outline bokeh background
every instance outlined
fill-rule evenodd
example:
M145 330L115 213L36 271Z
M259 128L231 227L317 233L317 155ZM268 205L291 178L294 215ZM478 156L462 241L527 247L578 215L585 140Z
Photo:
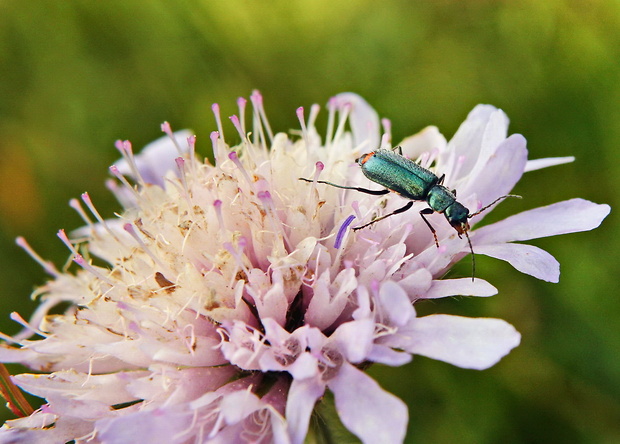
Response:
M490 219L576 196L619 207L620 181L620 1L514 0L422 1L400 0L365 1L301 0L259 1L122 0L93 1L1 0L0 5L0 331L14 334L19 328L7 318L15 309L27 317L36 305L28 297L35 286L46 282L44 271L13 243L16 236L23 234L41 255L62 267L69 255L54 233L60 228L73 229L82 223L66 202L88 190L100 211L109 216L120 207L104 187L108 166L119 157L113 146L115 139L130 139L136 149L160 136L159 124L168 119L175 129L191 128L199 135L198 151L209 154L209 134L215 127L210 105L219 102L225 116L235 112L235 100L257 88L263 93L272 126L284 132L297 127L295 108L325 102L340 91L361 93L383 116L392 119L395 142L433 123L449 138L476 103L491 103L505 110L511 119L511 131L526 135L531 158L574 155L576 162L527 174L515 191L525 199L503 204ZM409 443L620 443L620 252L618 213L613 211L598 230L532 242L554 254L563 265L560 284L548 284L520 274L505 263L477 256L478 275L496 285L501 293L490 299L456 298L420 307L422 311L505 318L523 334L522 345L492 369L482 372L465 370L421 357L398 369L375 366L370 370L380 383L410 404ZM455 273L469 274L468 258Z

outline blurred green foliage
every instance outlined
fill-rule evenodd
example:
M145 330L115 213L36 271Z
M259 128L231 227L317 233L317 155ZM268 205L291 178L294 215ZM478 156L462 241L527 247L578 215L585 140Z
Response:
M400 0L331 2L326 0L248 1L133 0L88 1L5 0L0 3L0 331L14 334L19 328L7 318L14 309L27 316L36 305L27 296L46 279L42 270L13 244L16 235L24 235L41 255L62 267L69 254L54 235L58 228L78 228L80 219L66 203L87 189L101 212L108 216L120 208L103 186L108 167L118 156L112 144L117 139L131 139L136 149L159 136L159 124L168 119L176 129L188 127L197 132L201 154L209 154L209 134L214 128L210 105L219 102L225 116L235 112L235 99L260 89L273 127L283 131L298 127L294 111L299 105L324 104L331 95L347 90L361 94L385 117L391 118L396 141L433 123L450 137L475 103L491 103L505 110L513 122L510 130L527 136L531 158L576 155L575 163L527 174L515 191L526 198L502 205L492 218L577 196L618 207L620 177L620 5L619 1L485 0L427 2ZM409 443L605 443L620 442L620 295L617 274L620 262L619 223L613 212L597 231L537 241L562 262L562 282L551 285L520 274L503 263L478 256L478 274L500 288L497 296L486 300L457 298L420 307L420 313L435 311L505 318L523 333L522 345L490 371L469 371L421 358L402 368L373 367L371 371L384 387L406 400L410 407Z

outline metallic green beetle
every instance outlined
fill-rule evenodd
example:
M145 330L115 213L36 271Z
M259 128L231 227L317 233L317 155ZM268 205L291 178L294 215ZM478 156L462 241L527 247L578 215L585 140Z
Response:
M439 247L436 231L425 216L437 212L443 214L452 227L457 231L459 238L465 233L473 260L473 248L468 233L470 227L467 219L472 218L506 197L521 197L516 195L503 195L474 213L469 214L469 209L456 200L456 190L450 190L443 185L444 175L440 177L416 163L402 156L402 150L397 146L394 150L380 149L364 155L357 159L357 163L361 166L363 174L372 181L385 187L385 190L374 190L358 187L344 186L325 181L316 181L322 183L339 188L356 190L370 195L382 195L394 192L409 200L404 206L388 214L377 218L365 224L352 229L356 231L386 218L409 210L415 201L426 201L429 207L418 212L434 236L435 244ZM299 178L304 181L313 182L311 179ZM397 148L401 154L395 152ZM473 265L475 273L475 261Z

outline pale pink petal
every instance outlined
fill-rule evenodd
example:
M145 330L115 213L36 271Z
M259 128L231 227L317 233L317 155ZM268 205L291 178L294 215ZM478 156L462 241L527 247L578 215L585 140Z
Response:
M526 211L509 217L499 222L477 229L472 240L474 247L487 243L496 243L528 240L562 234L591 230L599 226L604 218L610 213L610 205L602 204L596 204L586 200L577 198Z
M402 149L403 156L404 156L410 159L416 159L425 152L431 152L434 150L445 151L447 144L447 142L444 136L440 133L438 128L434 126L428 126L418 133L404 139L398 144Z
M402 331L403 336L399 346L412 353L443 361L460 367L481 370L491 367L510 351L520 343L520 335L513 326L502 320L489 318L470 318L447 315L432 315L415 319L407 331Z
M369 376L348 363L344 363L335 377L328 382L328 386L335 396L335 405L342 423L365 443L400 443L404 440L408 418L407 405L393 395L385 391Z
M468 185L457 191L464 196L475 194L478 200L482 206L486 206L499 197L509 193L522 176L524 167L527 160L526 140L520 135L514 134L500 144L493 156L490 158L485 167L479 174L470 178ZM489 212L487 210L473 220L478 220ZM470 208L471 213L477 211L477 208Z
M408 353L395 350L390 347L377 344L375 344L366 358L370 361L391 366L398 366L406 364L412 360L412 355Z
M406 292L396 283L392 281L386 281L381 287L379 293L379 300L381 303L382 310L388 317L392 324L399 326L404 325L412 318L416 316L411 302Z
M135 396L127 390L127 384L133 380L150 374L150 372L142 371L108 374L110 375L91 375L79 373L72 371L61 371L46 375L22 374L13 376L14 382L22 388L30 393L43 398L49 398L61 394L69 398L87 401L95 401L109 405L118 404L135 400Z
M497 289L485 280L479 279L477 278L472 282L471 278L461 278L457 279L434 280L431 287L423 297L423 298L428 299L440 298L458 295L486 297L497 294ZM478 248L475 253L479 253Z
M270 289L263 295L256 297L255 300L257 310L261 318L273 318L280 324L285 324L286 311L288 307L288 300L287 300L283 290L282 284L278 282L274 282Z
M460 126L448 144L448 150L455 150L457 155L465 155L470 151L477 151L482 142L484 131L492 114L498 111L494 106L481 104L476 106L468 115L466 119Z
M525 172L533 171L549 167L563 164L573 162L576 158L572 156L568 156L566 157L555 157L536 159L532 160L528 160L525 167Z
M470 178L479 176L483 170L489 171L487 165L489 161L496 153L506 139L509 120L505 113L502 110L496 109L488 115L488 119L481 134L480 146L474 145L470 146L470 152L462 155L460 162L464 162L460 170L464 173L469 172ZM472 161L472 157L475 161L475 165L470 169L469 165Z
M462 174L468 174L475 169L479 169L480 165L485 163L496 147L500 139L492 134L506 134L508 123L507 119L501 119L499 115L504 113L491 105L477 105L468 115L466 120L462 123L453 137L448 144L443 160L448 161L446 156L453 156L452 163L456 159L460 159L461 163L460 170ZM480 152L484 147L485 153L479 161ZM492 140L496 141L495 146L488 143Z
M71 442L75 437L86 436L92 432L93 423L89 421L85 421L63 416L53 419L55 415L52 415L38 411L27 417L7 421L0 431L0 443L4 444L15 443L40 444L59 443Z
M172 408L158 409L151 411L144 411L121 415L115 418L105 419L97 422L97 437L99 441L108 444L147 443L181 443L185 441L177 435L191 427L192 416Z
M310 417L316 402L323 394L326 386L314 378L311 378L302 380L294 379L289 390L286 408L286 415L290 437L293 444L300 444L304 442L307 433Z
M375 324L373 319L362 319L341 324L337 329L332 336L334 340L338 343L340 351L344 353L349 362L358 363L365 360L373 344Z
M357 288L358 284L353 267L341 271L335 278L331 278L329 269L322 273L313 286L313 296L304 316L307 323L320 329L324 329L330 326L338 318L348 302L350 294Z
M253 393L247 390L240 390L224 395L220 404L221 413L227 425L228 424L234 424L241 421L253 412L260 409L264 406L259 397Z
M559 281L560 269L559 262L551 255L545 251L537 247L524 244L505 243L503 244L487 244L476 247L476 253L485 255L506 261L519 271L545 281L556 283Z

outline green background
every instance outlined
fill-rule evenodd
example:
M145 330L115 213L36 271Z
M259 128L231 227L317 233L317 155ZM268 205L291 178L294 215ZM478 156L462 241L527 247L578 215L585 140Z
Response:
M258 88L263 94L272 126L282 132L297 127L295 108L325 102L337 92L352 91L363 95L383 117L392 119L395 142L433 123L449 138L476 103L490 103L505 110L511 120L511 131L526 135L531 158L574 155L577 162L527 174L515 191L525 199L505 203L489 219L578 196L617 208L620 185L620 3L616 1L416 1L400 0L364 1L86 1L7 0L0 2L0 330L12 334L19 329L7 317L14 309L26 316L35 308L28 294L47 279L41 269L13 243L16 236L23 234L41 255L62 267L69 254L54 234L59 228L74 229L82 222L66 202L88 190L99 210L107 217L120 208L104 186L108 166L119 157L113 146L115 139L130 139L137 148L160 136L159 124L168 119L175 129L191 128L199 135L198 151L209 153L209 133L215 128L210 105L219 102L225 116L235 113L235 100ZM620 317L618 217L613 212L598 230L532 242L553 254L563 264L560 284L548 284L517 272L505 263L478 256L478 275L496 285L501 292L491 299L457 298L420 307L420 311L505 318L523 334L522 344L495 367L481 373L418 357L402 368L374 367L369 371L410 406L409 443L620 443ZM468 258L455 273L469 274Z

